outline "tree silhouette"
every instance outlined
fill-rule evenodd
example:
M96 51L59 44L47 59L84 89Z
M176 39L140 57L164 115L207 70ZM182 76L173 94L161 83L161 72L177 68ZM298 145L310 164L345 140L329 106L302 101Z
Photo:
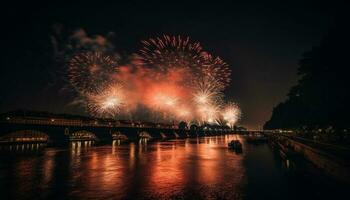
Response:
M340 23L332 29L321 42L319 46L313 47L311 51L305 53L299 63L298 74L300 78L296 86L292 87L289 92L286 101L279 104L273 109L273 113L271 119L264 125L264 129L289 128L298 129L307 127L311 129L331 127L338 129L349 128L349 104L350 100L349 91L349 69L350 65L349 52L350 45L349 38L349 31L346 29L345 24Z

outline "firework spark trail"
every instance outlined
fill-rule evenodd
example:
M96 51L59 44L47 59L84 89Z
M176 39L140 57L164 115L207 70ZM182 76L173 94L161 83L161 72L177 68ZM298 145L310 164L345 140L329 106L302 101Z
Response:
M208 77L215 80L218 84L216 85L219 90L223 90L225 87L229 85L230 81L231 69L230 71L229 67L221 58L217 57L215 58L211 55L207 53L203 53L202 55L204 58L205 62L201 67L200 69L202 74L200 75L203 77Z
M220 88L220 83L212 77L200 77L195 81L193 89L193 101L198 104L209 103L213 102L214 101L220 101L223 96L222 92L217 88Z
M224 108L222 114L223 119L226 121L227 121L227 125L231 127L240 119L241 115L241 111L238 105L234 103L230 102L232 103L228 103Z
M99 52L88 52L75 55L69 62L68 76L70 83L86 101L90 113L96 116L121 118L126 115L139 115L139 113L152 113L153 119L160 119L165 122L184 121L196 121L201 124L214 123L221 119L231 125L237 122L241 113L236 104L230 103L225 106L223 91L229 85L231 72L228 66L224 61L205 52L199 43L190 41L189 37L171 36L164 35L160 37L142 41L143 46L137 55L132 57L130 62L121 66L112 58Z
M126 107L126 97L124 93L123 92L123 87L119 84L114 84L107 87L96 93L88 94L87 96L88 104L88 108L90 112L97 116L107 116L114 117L120 113L122 109Z
M202 104L204 105L199 105L198 108L199 120L201 124L207 124L205 123L213 124L215 123L217 118L218 118L220 111L221 106L218 104Z
M117 66L117 62L109 56L107 56L99 52L87 52L85 53L81 53L76 55L69 61L68 70L68 77L71 84L81 93L86 93L93 92L110 83L111 79L110 75L114 72Z
M200 66L204 63L204 58L201 56L202 50L200 43L192 43L189 38L183 38L179 36L171 36L163 35L163 37L152 38L148 40L142 41L143 46L139 52L140 59L143 63L143 65L161 73L167 73L167 72L175 69L178 70L182 70L184 76L189 76L198 75ZM192 79L188 78L184 78L182 84L189 85Z

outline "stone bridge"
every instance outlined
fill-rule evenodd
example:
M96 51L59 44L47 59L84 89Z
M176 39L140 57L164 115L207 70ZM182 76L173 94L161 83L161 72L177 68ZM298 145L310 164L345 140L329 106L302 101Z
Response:
M18 123L0 122L0 143L32 143L36 142L51 143L62 143L72 141L93 141L110 143L114 140L122 141L127 140L136 141L141 139L145 140L156 139L165 139L180 138L202 135L216 135L225 134L231 132L227 129L215 129L203 131L197 130L182 130L175 128L149 127L145 126L141 127L127 127L111 125L99 126L92 124L87 125L47 124L40 124Z

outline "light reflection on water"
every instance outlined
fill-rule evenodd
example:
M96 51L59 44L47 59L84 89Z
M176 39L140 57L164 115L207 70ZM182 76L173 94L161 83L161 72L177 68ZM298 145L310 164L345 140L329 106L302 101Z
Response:
M283 162L290 166L289 161L276 160L270 148L265 144L258 146L253 146L243 143L243 154L237 154L227 149L227 143L237 137L231 135L200 138L192 138L158 142L149 142L145 141L120 145L117 141L108 146L94 147L92 142L72 142L69 148L60 149L50 148L30 154L17 155L0 154L0 189L1 199L109 199L167 199L171 198L180 199L253 199L257 197L262 197L278 199L285 196L288 192L288 177L284 177L285 169L279 165ZM271 178L274 182L266 184ZM268 191L271 187L274 191ZM243 142L242 138L238 138Z
M9 151L26 152L31 152L35 151L40 150L46 147L46 144L44 143L27 143L25 144L20 144L4 145L0 145L0 151Z
M43 198L56 197L86 199L84 198L114 199L137 198L170 198L185 195L189 192L201 197L205 197L211 194L204 194L207 188L224 187L228 186L232 188L241 183L244 172L242 165L242 157L227 150L226 145L228 139L227 135L219 137L186 139L151 143L146 141L122 145L116 141L110 146L93 147L91 142L71 142L68 149L60 149L48 148L34 155L6 156L7 164L1 166L1 185L10 182L8 195L14 198L26 198L31 194L36 194Z

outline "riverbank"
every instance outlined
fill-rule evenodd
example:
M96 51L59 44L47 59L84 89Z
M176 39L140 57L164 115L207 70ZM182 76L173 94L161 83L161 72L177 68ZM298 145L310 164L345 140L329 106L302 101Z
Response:
M342 182L350 183L350 170L349 172L350 164L350 152L348 149L331 145L320 143L305 139L296 137L292 137L287 135L277 133L269 135L269 141L274 147L278 148L282 156L291 157L296 156L300 156L314 164L318 168L322 170L327 174L333 177Z

